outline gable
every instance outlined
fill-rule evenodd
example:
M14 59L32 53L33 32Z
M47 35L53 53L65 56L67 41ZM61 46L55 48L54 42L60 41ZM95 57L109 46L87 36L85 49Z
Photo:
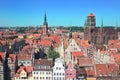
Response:
M25 70L22 70L20 74L21 77L27 77L27 72L26 74Z
M75 51L81 51L81 50L74 39L72 39L71 43L70 43L65 51L65 52L69 52L68 51L70 52Z

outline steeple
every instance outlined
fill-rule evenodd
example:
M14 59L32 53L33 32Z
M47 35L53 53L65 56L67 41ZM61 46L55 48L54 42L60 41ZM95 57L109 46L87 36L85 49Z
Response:
M87 20L85 20L84 27L87 27Z
M100 43L104 43L101 41L103 41L102 36L103 38L103 18L101 21L100 33Z
M43 30L43 34L46 35L48 34L48 26L46 13L45 11L44 17Z
M119 28L118 27L118 23L116 19L116 24L115 29Z
M101 27L103 27L103 18L101 21Z
M47 18L46 13L45 11L44 18L44 25L47 25Z

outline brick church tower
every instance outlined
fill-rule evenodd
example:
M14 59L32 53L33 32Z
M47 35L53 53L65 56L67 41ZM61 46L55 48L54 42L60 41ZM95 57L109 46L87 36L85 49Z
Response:
M44 17L43 30L43 35L48 35L48 26L46 12L44 16Z
M95 30L96 24L96 20L94 14L90 13L87 17L87 21L85 23L85 29L84 33L85 31L84 36L85 40L87 40L91 41L92 39L91 34L92 36L91 32L94 28Z

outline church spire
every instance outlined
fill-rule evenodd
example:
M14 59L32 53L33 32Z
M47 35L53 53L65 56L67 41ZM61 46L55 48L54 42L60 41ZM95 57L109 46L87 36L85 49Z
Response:
M48 26L46 13L45 11L44 17L43 30L43 34L46 35L48 34Z
M48 24L47 23L47 18L46 13L45 11L44 18L44 25Z
M119 28L118 27L118 23L116 19L116 25L115 29Z
M101 21L101 27L103 27L103 18Z

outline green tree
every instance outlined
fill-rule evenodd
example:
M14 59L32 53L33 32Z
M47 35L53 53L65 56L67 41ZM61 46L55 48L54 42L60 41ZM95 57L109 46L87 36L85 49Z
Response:
M120 50L118 50L117 53L120 54Z
M55 50L50 48L48 52L48 58L52 58L53 60L54 62L56 58L60 57L59 53L55 51Z

